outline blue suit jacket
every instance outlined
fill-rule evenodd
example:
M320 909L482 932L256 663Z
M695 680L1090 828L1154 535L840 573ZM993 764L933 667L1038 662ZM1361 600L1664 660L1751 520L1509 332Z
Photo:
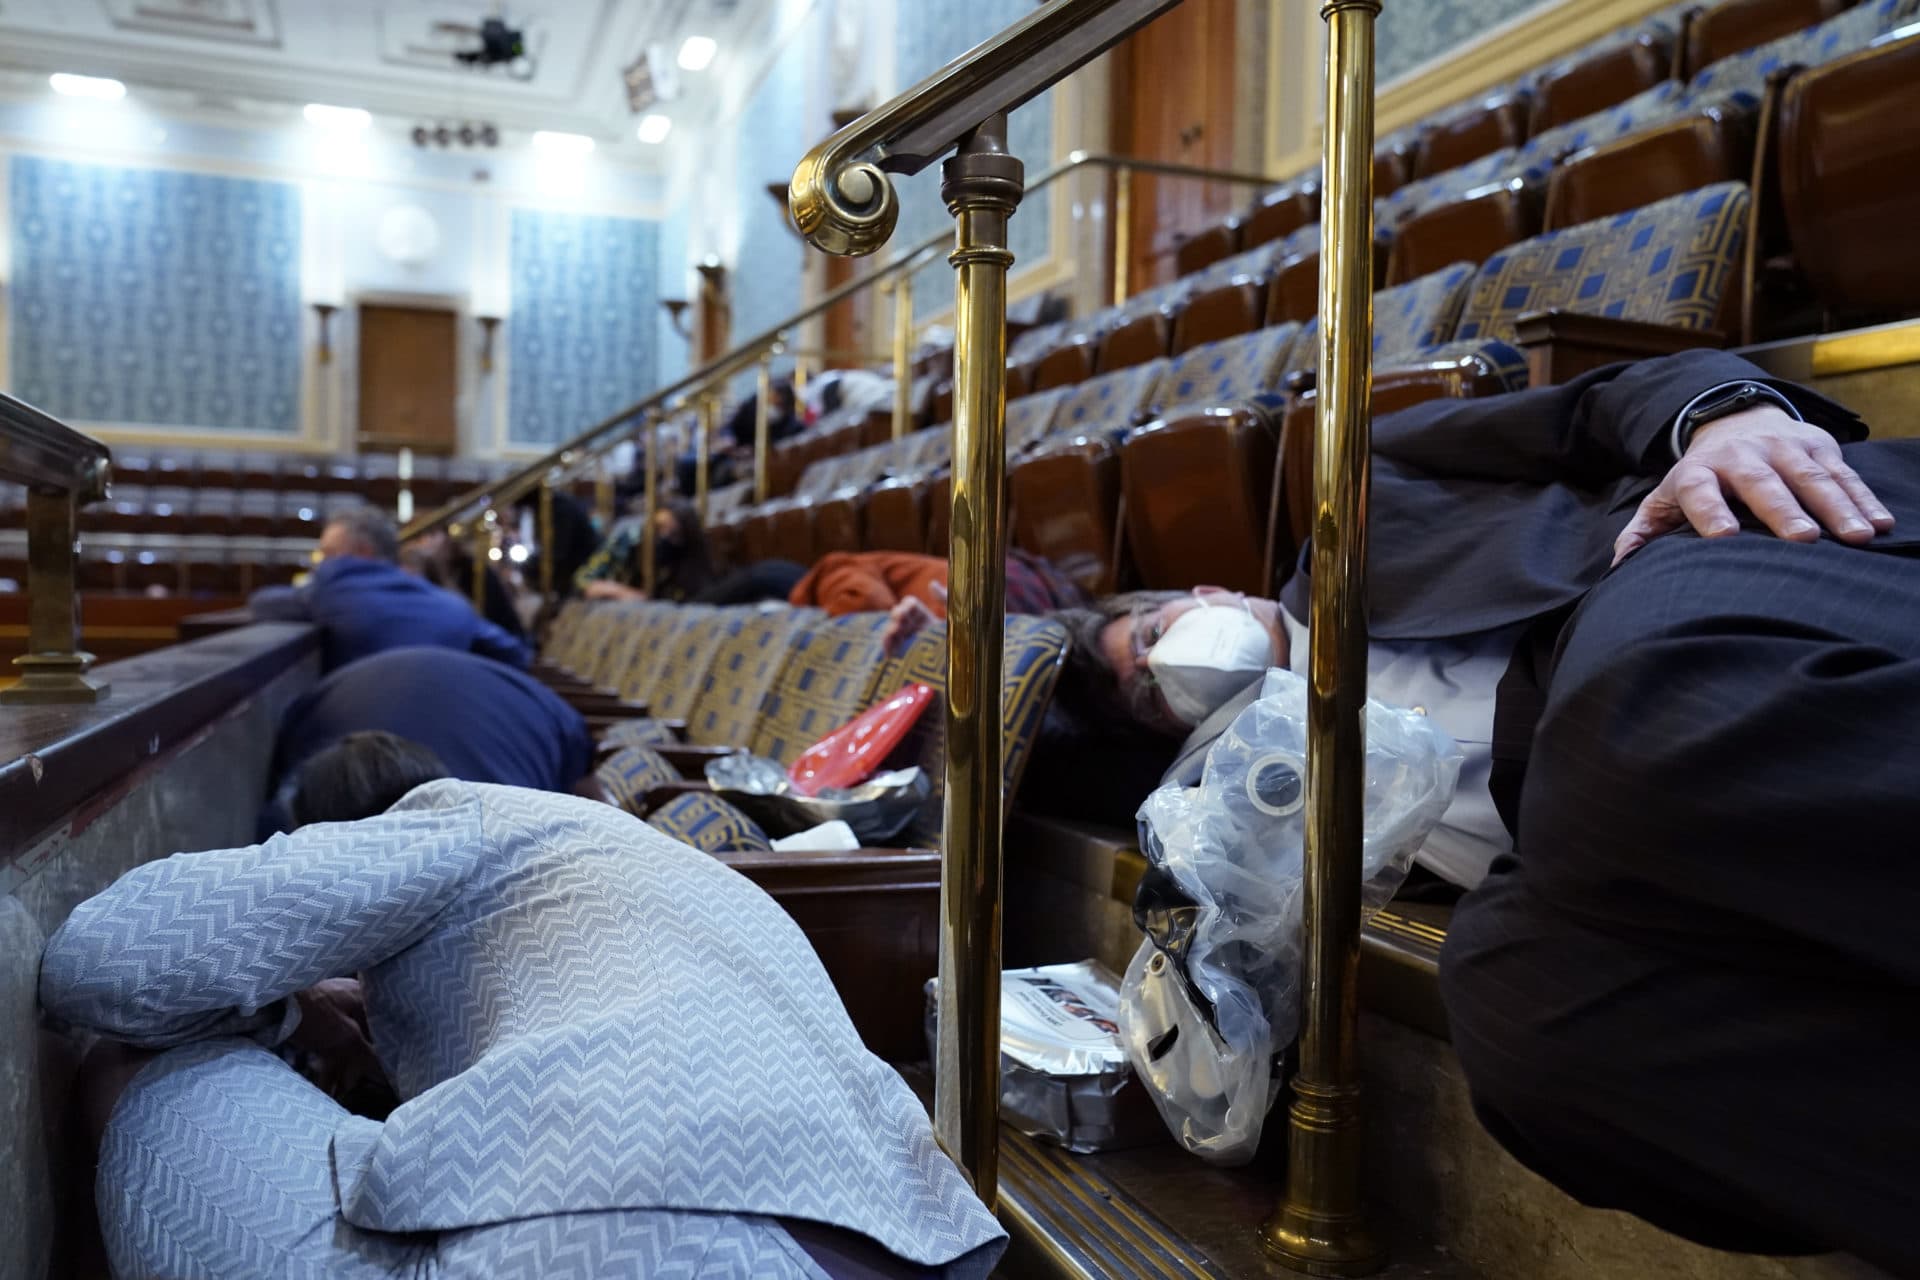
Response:
M425 645L469 651L525 669L532 657L526 644L477 614L462 597L433 585L388 561L338 556L318 564L302 588L268 588L255 594L249 604L258 619L310 621L323 628L323 666L329 671L369 655L396 647Z
M517 789L441 780L418 788L387 813L358 823L314 825L250 848L182 854L141 866L77 909L45 948L41 1000L53 1015L141 1045L162 1046L218 1034L284 1035L291 995L325 976L361 973L375 1048L403 1102L384 1123L348 1115L332 1137L334 1181L343 1218L385 1233L442 1230L544 1215L616 1208L714 1210L818 1221L865 1234L899 1257L962 1277L986 1276L1005 1235L936 1144L923 1107L895 1071L866 1051L801 929L763 892L732 870L603 803Z

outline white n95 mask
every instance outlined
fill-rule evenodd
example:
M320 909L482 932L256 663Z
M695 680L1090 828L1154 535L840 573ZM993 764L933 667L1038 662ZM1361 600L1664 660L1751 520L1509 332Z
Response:
M1147 653L1147 665L1171 713L1185 725L1195 726L1263 675L1273 663L1272 637L1241 599L1236 606L1207 604L1180 615Z

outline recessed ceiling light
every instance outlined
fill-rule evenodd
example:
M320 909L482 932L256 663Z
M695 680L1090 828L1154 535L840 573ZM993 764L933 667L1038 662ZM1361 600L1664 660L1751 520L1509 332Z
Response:
M637 136L641 142L652 145L663 143L671 133L672 121L669 116L658 113L650 113L642 118L638 125Z
M309 123L325 128L361 130L369 127L372 119L370 113L364 109L315 103L309 103L304 108L303 115Z
M66 96L90 98L105 101L115 101L124 97L126 89L123 83L115 79L64 73L54 73L48 79L55 92Z
M677 55L677 62L682 69L692 72L698 72L707 68L712 62L717 52L717 43L713 38L702 36L689 36L683 43Z
M580 134L542 130L532 134L532 144L536 150L557 154L583 155L592 151L596 145L591 137Z

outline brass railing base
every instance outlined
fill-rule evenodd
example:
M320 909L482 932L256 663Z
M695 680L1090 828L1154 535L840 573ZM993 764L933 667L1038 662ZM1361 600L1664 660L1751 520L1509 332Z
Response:
M1363 1277L1377 1273L1386 1265L1387 1253L1374 1239L1361 1218L1328 1219L1286 1207L1262 1225L1259 1235L1264 1250L1275 1262L1301 1274L1318 1277Z
M1296 1076L1292 1084L1294 1099L1290 1107L1287 1194L1258 1233L1268 1256L1293 1270L1311 1276L1353 1277L1371 1274L1383 1268L1387 1256L1367 1228L1359 1192L1361 1089L1357 1084L1331 1085Z
M14 664L20 671L19 681L13 686L0 692L0 705L45 705L93 703L102 700L109 692L110 682L86 674L94 661L93 654L78 652L62 654L28 654L15 659Z

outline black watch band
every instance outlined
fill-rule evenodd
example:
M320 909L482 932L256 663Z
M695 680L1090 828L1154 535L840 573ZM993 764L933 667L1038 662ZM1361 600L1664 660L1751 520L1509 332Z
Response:
M1781 393L1761 383L1745 381L1728 385L1688 406L1677 423L1674 442L1677 453L1682 453L1700 428L1720 419L1766 404L1783 408L1789 415L1798 418L1799 414Z

